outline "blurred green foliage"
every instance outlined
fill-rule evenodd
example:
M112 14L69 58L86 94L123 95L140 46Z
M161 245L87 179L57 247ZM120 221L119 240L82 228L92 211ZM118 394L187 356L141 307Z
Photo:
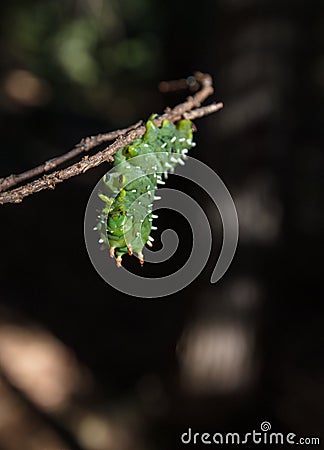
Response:
M133 86L143 85L152 77L156 76L162 61L159 27L161 22L162 7L147 0L61 0L43 0L41 1L13 1L10 5L2 6L2 19L3 59L2 70L3 75L13 69L25 69L46 82L51 90L51 101L60 106L73 109L86 108L91 116L110 116L120 101L123 108L127 107L127 101L132 104Z

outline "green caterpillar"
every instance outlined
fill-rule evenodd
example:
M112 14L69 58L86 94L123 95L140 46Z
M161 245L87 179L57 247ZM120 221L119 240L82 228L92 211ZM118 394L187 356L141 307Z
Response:
M174 124L167 120L163 121L160 128L152 121L157 115L153 115L147 120L145 134L120 150L115 154L113 169L103 177L106 192L98 194L100 198L105 204L100 214L96 228L99 232L100 236L99 242L110 246L110 257L116 257L117 266L121 267L123 255L137 253L140 263L144 262L142 251L145 245L152 246L153 239L150 235L152 229L156 229L152 224L153 219L157 217L152 214L153 201L160 198L153 196L158 184L166 184L162 180L162 174L167 179L168 171L172 173L177 164L184 164L188 150L195 145L193 141L193 123L189 120L181 120Z

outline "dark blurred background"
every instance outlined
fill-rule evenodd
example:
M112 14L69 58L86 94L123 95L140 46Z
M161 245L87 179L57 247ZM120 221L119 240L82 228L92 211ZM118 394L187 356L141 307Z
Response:
M1 206L0 402L0 448L6 450L169 450L183 447L179 436L190 427L197 432L258 431L263 420L271 422L273 432L293 432L298 436L323 436L324 417L323 308L322 282L323 216L322 212L324 57L324 4L319 0L220 0L196 2L155 2L148 0L13 0L1 3L1 77L0 82L1 176L21 172L72 148L81 137L125 126L184 99L186 93L162 95L157 89L158 81L186 77L198 69L213 74L217 99L225 103L224 111L197 121L196 156L220 174L234 198L240 220L240 242L230 269L218 284L210 286L209 279L221 241L218 215L207 197L194 186L170 178L168 186L180 188L200 201L214 227L214 254L201 275L188 288L167 298L151 300L128 297L108 286L95 271L87 255L83 235L84 211L92 189L108 168L108 164L24 200L22 204ZM156 241L163 227L167 228L171 217L183 241L167 270L183 265L191 229L177 217L162 211Z

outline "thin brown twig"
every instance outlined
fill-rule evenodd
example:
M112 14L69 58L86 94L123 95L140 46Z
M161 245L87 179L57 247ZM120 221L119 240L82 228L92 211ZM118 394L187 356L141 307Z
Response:
M72 177L83 173L92 168L96 167L106 161L113 161L113 154L145 133L145 126L142 126L130 131L125 135L120 137L103 151L100 151L90 157L87 155L83 157L81 161L74 164L65 169L51 173L35 180L25 185L9 191L0 194L0 204L9 203L19 203L27 196L45 189L54 189L56 184L58 184Z
M199 89L200 85L195 76L189 76L189 77L181 79L168 81L164 81L160 82L159 87L160 92L164 93L168 93L182 90L186 89L190 89L191 91L195 91Z
M51 171L83 152L86 152L102 143L116 138L141 125L142 121L140 121L135 124L127 128L84 138L70 151L56 158L51 159L40 165L32 169L26 171L20 174L14 175L14 174L0 180L0 192L3 192L23 182L35 177ZM173 111L174 119L177 115L180 117L182 111L187 111L199 104L210 95L210 88L212 81L209 75L196 72L194 77L190 77L186 79L167 81L161 83L164 87L163 91L179 89L179 80L183 86L184 81L190 87L193 83L192 78L193 78L198 86L201 82L202 90L193 97L189 97L186 102L178 105ZM171 110L168 110L168 114L170 115Z
M212 103L212 104L195 109L189 112L185 112L182 116L186 119L193 120L200 118L218 111L223 108L224 104L221 102L217 103Z
M181 117L185 113L193 109L194 108L198 108L208 97L212 95L214 91L213 86L212 77L208 74L204 74L200 72L196 72L194 75L196 80L200 83L201 89L193 96L188 97L186 101L175 106L172 110L169 108L165 109L169 119L174 118L176 119ZM173 81L169 82L172 87Z
M0 192L3 192L23 182L35 177L51 171L82 153L88 151L104 142L111 141L133 129L141 125L143 121L140 121L129 127L122 129L113 131L108 133L104 133L84 138L71 150L68 152L55 158L53 158L34 168L19 174L13 174L5 178L0 179Z
M91 156L85 155L81 161L59 171L51 173L22 186L9 191L0 192L0 204L9 203L19 203L27 196L45 189L54 189L56 185L72 177L83 173L92 168L96 167L106 161L110 162L113 161L113 155L119 150L144 134L146 130L145 126L136 123L135 129L134 126L127 128L123 134L120 134L121 130L96 136L95 138L84 138L69 154L81 145L85 146L82 151L88 151L84 148L90 149L107 140L107 136L111 136L115 133L116 140L105 149ZM188 97L186 101L178 105L172 109L168 108L163 115L154 120L159 127L164 119L174 122L183 117L190 119L198 118L215 112L224 107L222 103L213 104L200 108L201 103L213 93L212 79L210 75L197 72L195 75L196 80L200 83L201 88L193 97ZM63 155L57 159L67 161L66 156ZM92 146L93 142L98 142ZM31 173L32 170L27 172Z

